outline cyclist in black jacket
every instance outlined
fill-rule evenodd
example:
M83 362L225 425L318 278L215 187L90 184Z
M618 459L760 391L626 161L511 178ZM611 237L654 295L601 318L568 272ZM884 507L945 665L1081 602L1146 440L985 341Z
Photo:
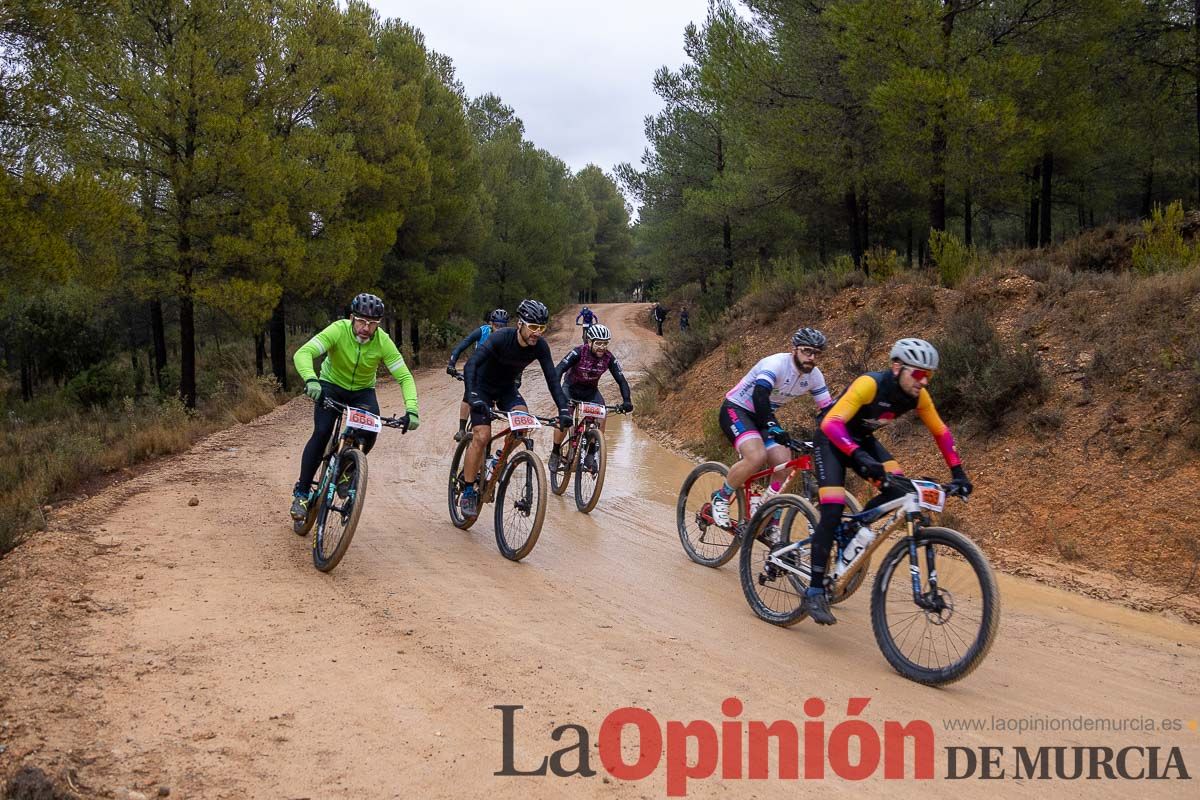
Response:
M558 408L560 424L565 427L571 425L571 413L566 399L558 383L556 368L547 342L542 338L548 324L549 312L545 305L535 300L526 299L517 307L517 327L496 331L476 349L465 366L466 397L471 408L472 440L465 457L463 476L468 484L461 496L460 506L464 516L472 517L478 514L478 496L475 485L491 434L491 408L496 407L503 411L528 411L527 403L518 391L518 382L524 369L535 360L539 362L552 397Z

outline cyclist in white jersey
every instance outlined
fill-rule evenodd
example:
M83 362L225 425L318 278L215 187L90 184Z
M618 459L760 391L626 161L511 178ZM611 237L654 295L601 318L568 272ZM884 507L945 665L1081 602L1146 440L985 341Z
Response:
M737 487L741 487L752 474L765 468L768 463L773 467L790 460L789 438L775 417L776 409L802 395L810 395L820 410L832 405L833 401L822 374L816 363L827 342L826 336L814 328L802 327L791 336L792 351L774 354L759 361L727 395L719 411L720 427L739 454L740 460L730 468L725 484L713 494L711 505L713 521L720 527L730 527L729 505ZM777 492L782 487L776 481L770 488Z

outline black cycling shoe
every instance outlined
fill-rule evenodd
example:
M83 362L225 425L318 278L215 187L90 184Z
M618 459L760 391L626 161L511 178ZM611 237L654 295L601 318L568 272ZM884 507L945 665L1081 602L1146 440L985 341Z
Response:
M832 612L826 591L822 591L818 594L810 594L806 593L803 599L802 607L814 622L821 625L835 625L837 621Z

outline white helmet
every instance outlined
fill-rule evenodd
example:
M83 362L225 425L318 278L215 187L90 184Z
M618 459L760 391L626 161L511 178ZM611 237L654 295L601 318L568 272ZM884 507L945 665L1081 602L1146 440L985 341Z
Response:
M611 338L611 334L608 328L602 324L596 323L585 328L584 332L585 338L589 341L609 341Z
M927 341L917 338L905 338L897 341L893 346L889 357L911 367L928 370L937 370L939 365L939 356L937 350Z

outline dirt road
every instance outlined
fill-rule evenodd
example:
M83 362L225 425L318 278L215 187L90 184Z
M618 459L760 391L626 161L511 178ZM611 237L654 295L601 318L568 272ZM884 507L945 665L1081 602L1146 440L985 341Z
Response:
M608 479L600 504L590 517L577 513L569 496L551 499L542 538L524 563L507 563L496 551L489 514L466 533L448 523L445 484L462 385L431 369L418 374L423 427L407 437L386 429L372 454L367 504L349 554L333 574L312 568L307 542L290 533L286 512L301 448L311 428L311 405L303 397L250 424L209 437L190 451L52 517L52 528L0 563L0 766L8 775L27 762L70 780L82 796L151 796L164 785L175 798L664 797L666 761L642 781L608 778L596 751L604 717L624 705L646 708L659 720L726 722L721 701L736 696L745 706L739 720L805 720L804 699L823 698L827 732L846 719L849 697L872 698L860 717L882 730L883 720L928 720L936 737L936 781L888 780L886 789L904 797L949 789L961 797L1025 795L1029 784L1012 780L1013 746L1160 745L1159 769L1175 745L1190 775L1200 771L1200 633L1192 626L1107 605L1015 580L1004 579L1002 631L986 663L966 681L943 690L923 689L892 672L871 635L866 591L839 608L837 627L777 629L755 620L740 592L734 563L715 571L694 565L682 554L673 526L674 493L690 466L622 419L611 422ZM527 771L580 736L573 728L552 741L553 728L574 722L589 732L592 777L505 777L500 705L523 706L515 715L514 767ZM864 789L827 770L825 780L692 780L688 796L789 796L813 788L839 796ZM1049 796L1191 797L1192 781L1038 780ZM660 340L634 319L646 306L600 306L596 312L613 330L628 371L645 367ZM947 731L944 719L1104 718L1125 731ZM1005 746L1006 779L944 782L948 747ZM570 311L551 339L556 358L579 339ZM534 407L548 413L544 381L531 369L523 384ZM1181 731L1149 732L1130 720L1181 720ZM402 408L398 388L389 384L379 392L384 413Z

